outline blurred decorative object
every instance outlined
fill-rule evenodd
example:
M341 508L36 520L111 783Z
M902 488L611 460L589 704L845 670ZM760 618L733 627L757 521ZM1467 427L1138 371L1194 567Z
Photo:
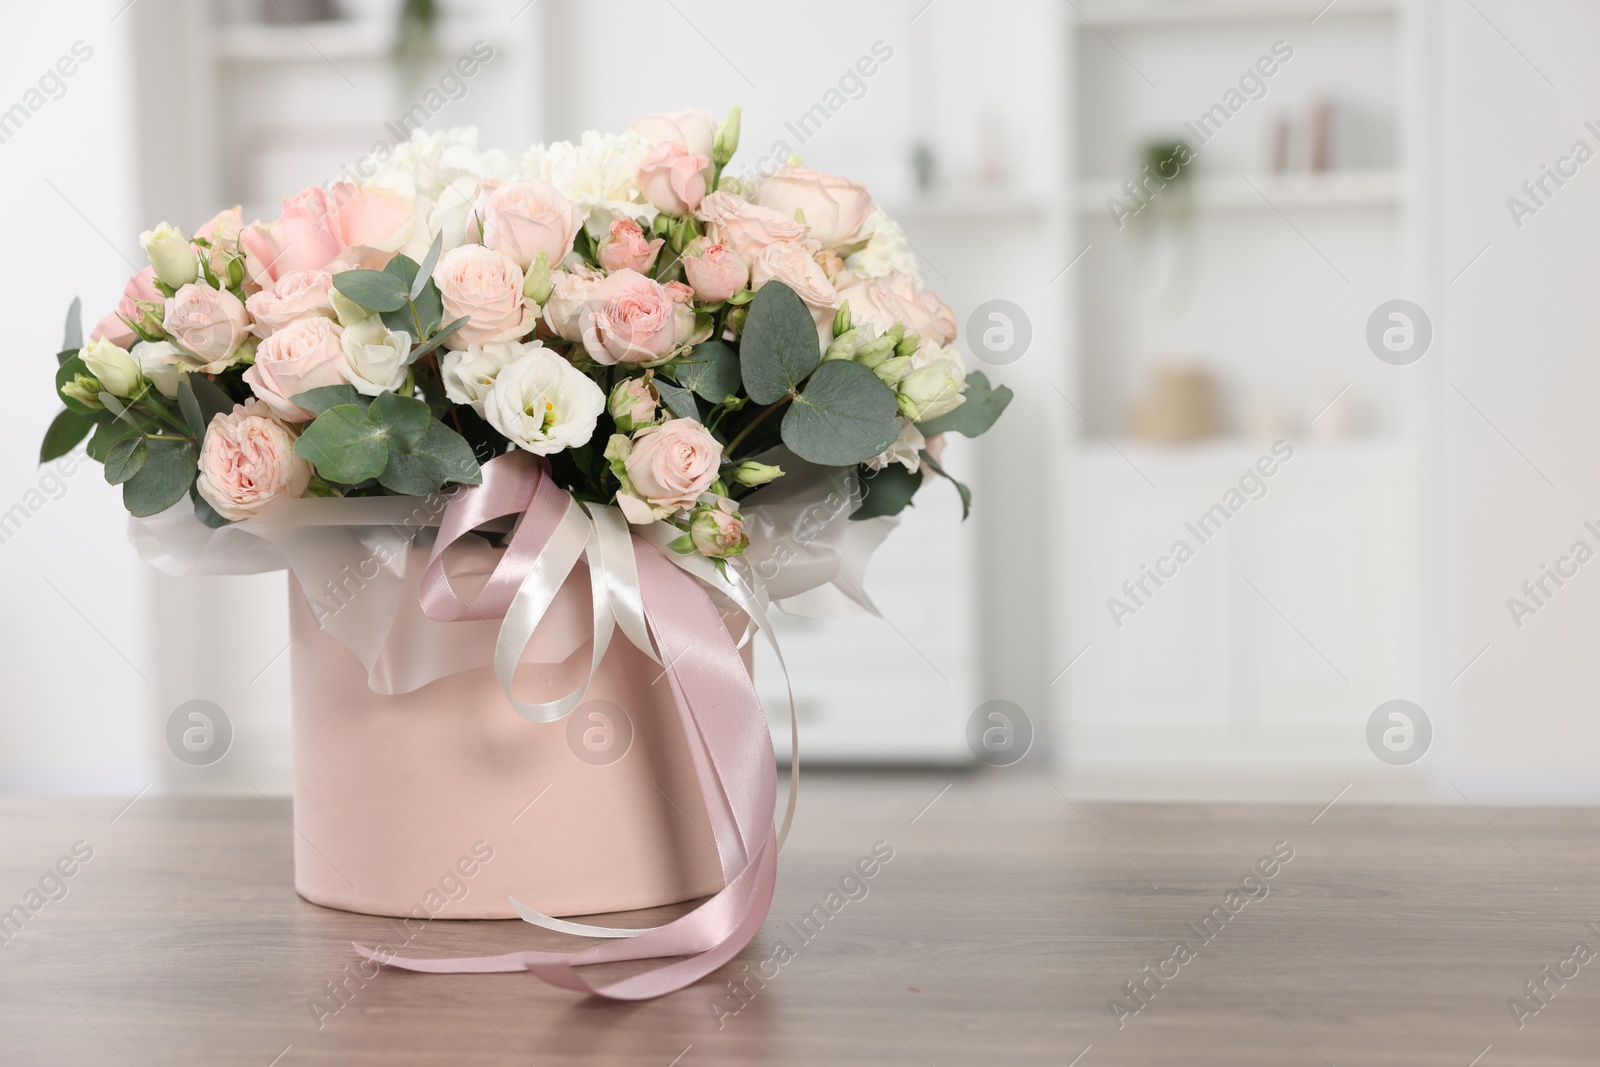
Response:
M1133 412L1132 427L1134 435L1141 439L1162 444L1184 444L1204 439L1215 434L1218 428L1213 378L1209 371L1199 366L1170 365L1157 368L1149 392L1139 401Z
M334 0L261 0L258 6L258 20L267 24L279 23L293 24L337 20L343 15Z
M912 152L912 167L916 186L919 191L925 193L930 192L937 183L937 159L934 149L927 142L919 141L914 146Z
M360 890L318 852L297 852L296 887L313 902L402 915L421 878L456 865L462 848L540 785L622 759L632 742L651 751L589 786L607 791L592 804L654 858L635 862L613 835L564 820L522 843L533 856L506 857L483 885L524 886L539 907L569 915L659 906L710 893L711 901L661 928L630 932L572 924L513 901L522 919L553 930L627 940L607 961L692 957L588 991L624 1000L666 994L703 978L751 941L770 905L776 882L775 775L770 731L741 648L760 631L774 646L767 605L826 613L872 607L858 586L871 553L926 484L950 480L965 512L972 496L940 463L945 434L979 437L999 419L1012 393L965 369L953 310L922 284L907 241L858 182L788 164L767 175L748 201L721 175L739 147L740 109L721 120L699 109L643 115L626 132L510 151L479 151L473 129L416 133L363 182L316 184L284 200L280 218L246 224L236 206L187 233L166 222L139 235L150 265L128 281L121 302L83 339L74 302L55 380L63 404L39 451L46 463L82 444L122 495L142 554L174 573L292 572L295 729L297 749L296 816L348 849ZM570 989L576 955L501 958ZM521 661L582 669L533 693L514 684ZM482 971L481 960L403 960L381 947L367 958L431 972ZM657 797L680 813L704 811L710 834L650 833L666 818ZM467 916L511 917L501 892L466 909ZM376 765L384 767L383 812L370 811ZM521 877L524 861L564 877ZM430 29L433 4L406 5ZM677 780L681 805L653 782Z
M425 75L427 65L437 52L437 33L441 7L436 0L401 0L394 50L395 60L400 71L405 94L409 95Z

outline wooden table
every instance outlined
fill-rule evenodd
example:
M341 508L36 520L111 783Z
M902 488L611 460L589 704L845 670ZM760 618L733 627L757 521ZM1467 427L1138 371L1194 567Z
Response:
M0 1063L51 1065L420 1065L1003 1064L1441 1065L1447 1067L1600 1063L1600 961L1566 964L1576 943L1600 947L1600 812L1366 807L1355 790L1330 807L1071 804L1045 779L1017 770L966 777L809 777L772 915L758 940L721 977L743 980L785 940L795 954L741 1003L713 980L655 1002L627 1006L578 998L524 975L428 976L388 971L350 992L335 1014L310 1006L360 961L348 945L392 936L388 921L317 908L293 895L287 802L250 798L0 798L0 911L24 899L63 856L73 873L0 949ZM521 923L433 923L411 943L414 954L477 954L562 944L563 938ZM814 907L881 840L895 857L807 943L784 925ZM1552 995L1535 1015L1524 982L1541 980ZM1521 996L1529 1010L1519 1029L1507 999ZM70 860L78 841L94 850L85 864ZM1546 964L1576 977L1547 978Z

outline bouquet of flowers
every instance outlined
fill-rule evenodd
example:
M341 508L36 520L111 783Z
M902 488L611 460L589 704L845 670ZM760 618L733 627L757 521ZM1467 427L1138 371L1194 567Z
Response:
M140 235L150 261L82 344L72 314L55 384L65 407L45 434L41 462L63 455L83 441L134 516L153 516L190 497L197 518L213 528L249 519L283 498L427 495L481 481L480 464L518 448L544 458L557 482L577 500L616 506L630 523L670 522L679 532L670 547L723 561L748 547L740 505L797 463L859 469L874 480L856 518L898 513L938 465L939 434L987 431L1011 397L963 368L952 310L923 286L907 242L859 184L792 164L744 179L726 172L740 136L737 107L721 123L700 110L646 115L624 132L510 152L478 149L472 129L422 135L365 161L363 179L309 188L286 199L277 220L244 224L236 207L187 234L167 223Z

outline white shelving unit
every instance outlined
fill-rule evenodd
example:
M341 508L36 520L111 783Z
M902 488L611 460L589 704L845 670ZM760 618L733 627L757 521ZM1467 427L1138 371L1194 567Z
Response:
M1423 453L1416 379L1378 361L1365 347L1366 317L1389 298L1415 299L1425 236L1417 208L1419 106L1426 73L1410 24L1420 0L1138 0L1081 4L1061 25L1069 82L1067 253L1086 256L1070 277L1062 390L1086 416L1066 465L1061 524L1069 533L1057 582L1058 646L1075 659L1053 684L1055 765L1078 795L1174 797L1330 796L1349 781L1375 782L1395 795L1430 793L1426 770L1396 772L1366 751L1364 722L1382 700L1420 696L1419 456ZM1157 447L1130 438L1130 411L1159 366L1204 365L1217 385L1226 436L1188 447ZM1348 116L1345 169L1274 171L1272 144L1281 116L1303 120L1315 103L1329 98ZM1108 199L1128 200L1123 182L1138 179L1143 145L1182 140L1197 148L1190 190L1178 197L1163 189L1149 208L1119 225ZM1188 524L1225 496L1281 436L1296 452L1213 538L1199 539ZM1196 553L1132 615L1116 616L1109 603L1181 539ZM1275 44L1293 55L1231 98L1230 118L1198 147L1187 124L1222 100Z

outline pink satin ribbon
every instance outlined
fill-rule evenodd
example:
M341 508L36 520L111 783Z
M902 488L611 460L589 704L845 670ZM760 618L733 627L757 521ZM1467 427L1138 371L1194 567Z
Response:
M397 957L355 945L360 954L377 962L425 973L532 972L553 985L617 1000L644 1000L682 989L727 963L749 943L764 922L775 892L777 849L775 760L765 715L737 647L705 588L644 538L632 536L647 623L676 701L721 862L726 887L682 917L634 937L607 941L573 953L524 951L485 957L426 959ZM482 485L461 489L447 509L421 587L421 604L427 617L446 622L502 616L568 509L569 495L554 482L544 461L513 452L484 464ZM448 546L487 521L522 514L499 567L476 597L463 601L446 578L442 557ZM576 968L596 964L680 956L684 958L609 984L593 985Z

